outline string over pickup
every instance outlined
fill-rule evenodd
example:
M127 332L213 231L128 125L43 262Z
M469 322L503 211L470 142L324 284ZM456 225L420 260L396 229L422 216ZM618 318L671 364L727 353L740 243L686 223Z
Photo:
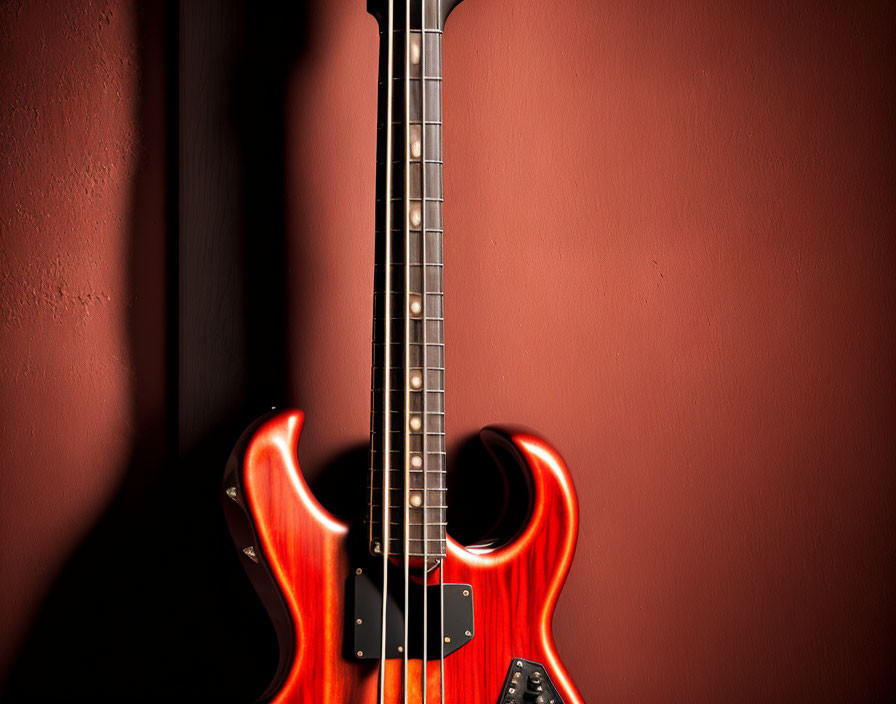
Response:
M444 632L441 628L440 585L428 585L426 624L428 660L440 660L440 653L446 657L470 642L474 636L473 588L466 584L444 584ZM348 586L353 592L345 602L353 608L347 615L352 632L353 656L357 659L381 659L382 579L363 570L356 570ZM402 658L404 653L403 580L390 574L386 622L386 659ZM408 588L409 615L408 632L414 634L423 633L423 586L411 581ZM415 637L408 640L408 658L422 658L422 638Z

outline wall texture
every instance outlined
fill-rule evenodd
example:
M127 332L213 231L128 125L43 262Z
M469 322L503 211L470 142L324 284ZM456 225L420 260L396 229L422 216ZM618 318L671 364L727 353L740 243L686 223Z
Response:
M557 643L588 702L887 701L895 698L894 547L896 372L893 16L885 3L820 7L816 4L466 0L448 21L444 52L446 320L449 448L456 451L481 424L513 420L540 430L561 450L572 470L583 507L579 551L554 621ZM97 573L77 568L77 550L120 498L120 484L145 499L156 474L197 492L168 514L189 525L190 505L209 513L204 525L180 538L193 552L181 583L159 580L156 597L173 604L182 589L196 617L152 636L175 653L183 637L202 654L231 643L246 659L270 657L265 634L250 631L259 612L229 561L223 526L206 506L239 419L271 395L309 412L299 460L317 483L346 451L367 441L372 275L377 32L361 2L312 3L296 17L295 48L247 61L246 55L274 42L240 3L190 3L182 10L180 322L161 319L164 296L163 240L158 41L130 2L31 2L0 4L2 298L0 530L0 669L18 682L53 627L35 628L70 590L72 569L87 592ZM286 259L271 320L237 278L273 225ZM164 414L179 413L182 463L171 469L132 460L142 442L157 449ZM178 330L181 350L178 398L165 400L164 337ZM224 669L199 655L199 664L166 666L206 693ZM282 374L258 369L257 316L283 330L266 335ZM224 603L244 613L235 632L211 624ZM104 544L129 552L128 523L117 523ZM258 142L281 160L258 158ZM258 193L257 178L282 190ZM266 98L272 122L258 122Z
M57 572L115 493L133 434L133 364L127 331L131 299L128 282L129 235L133 219L139 138L136 132L138 67L132 3L58 3L50 1L0 4L0 149L0 196L2 324L0 331L1 406L0 451L2 455L0 529L0 678L7 671Z

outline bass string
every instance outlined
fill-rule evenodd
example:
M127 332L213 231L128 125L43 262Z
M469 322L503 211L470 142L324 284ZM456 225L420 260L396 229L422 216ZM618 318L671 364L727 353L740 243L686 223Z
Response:
M383 328L384 332L383 434L382 477L383 490L382 509L382 570L381 641L379 671L378 704L385 704L388 572L390 547L391 543L390 528L391 412L391 294L392 287L391 274L392 248L392 210L389 201L392 190L392 103L393 83L390 79L387 83L386 118L386 169L385 182L387 198L384 208L385 229L384 306ZM387 67L389 77L393 74L393 44L394 0L388 0Z
M422 349L423 382L422 389L422 414L423 460L422 464L423 478L422 516L423 574L422 613L421 703L427 703L428 669L428 610L429 544L428 497L429 455L427 446L428 400L427 376L428 362L428 346L426 338L428 311L426 303L427 297L427 285L425 275L421 282L423 344ZM419 86L421 122L419 156L420 160L421 238L421 263L424 270L427 262L426 213L426 127L426 44L427 38L426 15L426 0L421 0L419 8L420 12ZM444 623L442 618L440 624L440 703L444 700ZM439 585L443 584L441 565L439 565ZM410 169L409 156L405 166ZM440 585L440 604L443 591Z
M444 611L444 566L447 559L447 537L445 543L445 550L438 566L439 574L439 619L440 623L439 652L439 701L443 704L445 699L445 634ZM421 49L421 97L423 108L425 108L425 85L426 25L425 6L426 0L421 0L421 28L422 32ZM425 109L421 109L421 164L422 182L425 183L426 161L425 139L426 129L426 116ZM442 16L441 9L441 0L436 0L436 17L438 22ZM424 546L428 545L428 526L424 526ZM423 200L422 210L425 214L426 193L424 188L422 192ZM424 623L429 622L424 605ZM426 240L425 224L423 234L424 248ZM424 679L426 668L426 660L424 655ZM443 505L448 502L440 500L439 504ZM426 476L424 472L424 488L426 485ZM424 357L427 345L424 345ZM441 531L439 545L441 549ZM426 257L423 261L425 270ZM423 704L427 703L424 695ZM439 469L440 473L442 468L440 463ZM424 312L426 307L424 298ZM427 520L424 516L424 525ZM429 453L424 453L425 457ZM440 518L440 522L444 519Z
M427 644L428 604L428 507L427 503L428 485L427 409L428 386L427 343L426 335L427 325L427 290L425 272L427 259L426 244L426 191L425 168L425 126L426 122L425 81L425 47L426 41L425 0L420 1L420 48L419 52L420 78L420 100L421 104L420 155L421 241L421 261L423 274L421 278L422 338L423 343L422 364L423 369L422 398L422 469L423 473L422 528L423 547L422 642L421 681L421 703L426 704L427 698L427 669L428 661Z
M410 16L411 0L405 0L404 61L404 195L403 203L405 271L404 342L404 450L402 454L404 487L403 496L403 532L404 612L402 662L403 704L408 704L409 689L408 672L409 655L408 651L410 552L409 534L410 524L409 506L410 502L410 386L409 382L410 340L410 317L409 313L410 287L410 114L409 106L410 96Z

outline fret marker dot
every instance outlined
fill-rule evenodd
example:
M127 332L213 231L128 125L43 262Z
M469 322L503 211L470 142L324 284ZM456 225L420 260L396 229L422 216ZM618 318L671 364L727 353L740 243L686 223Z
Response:
M415 389L420 389L422 386L422 378L419 374L415 374L411 376L410 381L411 387Z
M419 159L422 154L422 129L420 125L411 125L410 130L410 149L412 158Z
M409 216L410 224L414 227L420 226L421 220L421 209L419 204L417 202L411 206Z
M422 428L422 422L419 416L411 416L409 423L411 430L418 431Z
M410 496L409 502L412 507L417 508L421 507L423 503L423 499L422 494L418 492L413 492Z
M410 50L409 55L411 64L418 65L421 59L420 42L420 37L417 35L412 35L409 40Z
M423 458L419 455L413 455L411 458L411 466L416 469L422 468L423 464Z
M410 307L410 312L414 315L419 315L422 311L422 304L420 300L416 298L411 300Z

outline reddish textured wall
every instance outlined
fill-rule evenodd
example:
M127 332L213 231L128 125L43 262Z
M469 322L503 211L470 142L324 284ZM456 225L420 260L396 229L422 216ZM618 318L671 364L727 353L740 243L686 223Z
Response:
M138 140L134 118L139 98L132 3L61 3L49 1L0 4L0 145L0 195L2 326L0 330L0 462L0 538L0 681L56 574L115 493L132 436L132 362L127 333L129 309L128 263Z
M448 22L444 51L446 323L450 447L489 421L515 421L537 428L556 444L571 466L583 506L579 552L554 620L558 645L587 701L884 701L896 696L893 608L896 322L894 318L894 97L891 11L883 4L831 9L811 3L521 3L510 0L466 0ZM137 90L132 21L126 7L78 3L58 21L47 22L50 4L2 5L3 198L2 481L2 660L7 667L56 571L113 492L127 451L133 402L126 270L134 204ZM290 400L310 414L299 457L313 476L344 446L366 440L374 183L376 30L359 2L320 3L310 27L311 49L288 85L286 173L289 262L303 277L290 279Z

